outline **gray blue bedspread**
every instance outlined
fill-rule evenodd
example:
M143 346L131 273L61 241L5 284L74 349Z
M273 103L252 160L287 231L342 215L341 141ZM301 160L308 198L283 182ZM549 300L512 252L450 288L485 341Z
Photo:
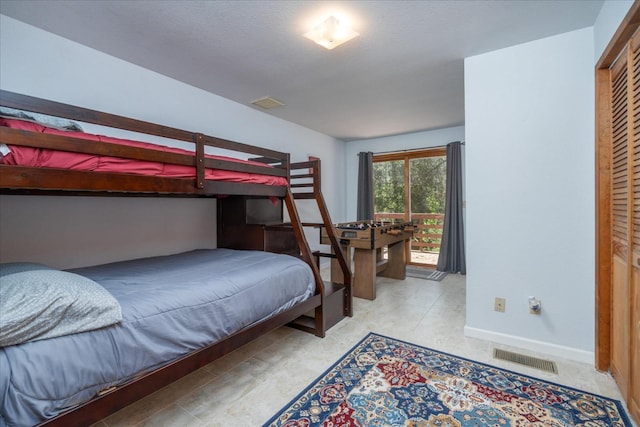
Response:
M123 323L92 331L0 348L0 392L1 400L0 425L31 426L56 415L63 410L88 400L101 390L124 382L144 372L149 371L191 351L213 343L253 323L283 311L313 295L315 283L309 266L293 257L262 252L217 249L195 251L163 257L156 257L72 270L101 284L118 300L122 308Z

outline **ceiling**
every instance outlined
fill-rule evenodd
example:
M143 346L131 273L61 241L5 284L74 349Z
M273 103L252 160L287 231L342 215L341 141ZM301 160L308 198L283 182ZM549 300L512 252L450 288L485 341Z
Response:
M285 106L264 111L274 116L346 141L441 128L464 124L463 58L593 25L604 1L571 0L537 1L270 1L266 0L250 1L24 1L0 0L0 13L245 105L258 98L269 96L284 102ZM301 35L331 14L348 23L360 36L332 50L326 50Z

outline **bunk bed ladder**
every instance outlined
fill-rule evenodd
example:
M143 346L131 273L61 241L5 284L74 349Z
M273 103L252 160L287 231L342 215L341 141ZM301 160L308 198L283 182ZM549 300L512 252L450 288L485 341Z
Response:
M313 320L315 330L327 330L345 317L353 316L351 274L344 251L340 245L323 196L321 192L320 165L320 160L311 160L309 161L290 164L290 171L297 171L304 170L305 173L289 175L291 184L285 199L292 226L299 241L304 241L307 248L301 248L302 257L310 264L319 283L323 283L322 300L322 305L316 309ZM326 229L331 248L331 253L324 253L320 251L311 252L303 232L304 227L322 228ZM307 223L300 220L295 201L303 199L315 201L322 220L320 223ZM322 280L319 269L321 257L330 257L337 261L343 278L342 283ZM310 330L309 323L311 319L306 316L289 325L304 330Z

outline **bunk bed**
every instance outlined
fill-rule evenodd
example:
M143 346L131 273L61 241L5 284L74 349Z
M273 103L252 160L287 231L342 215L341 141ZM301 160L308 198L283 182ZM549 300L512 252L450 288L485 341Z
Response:
M186 253L63 271L33 263L10 263L0 267L5 283L16 280L49 277L87 281L116 300L110 309L112 319L102 325L45 339L6 341L0 349L0 391L3 397L0 424L89 425L270 331L310 313L315 313L311 324L301 328L322 337L335 320L335 314L328 321L323 305L327 298L316 260L306 240L289 185L290 169L289 154L192 132L1 90L0 106L189 143L192 150L53 128L27 119L0 118L0 194L142 196L167 197L216 197L222 200L235 196L284 202L291 222L286 227L298 245L294 255L231 249L197 250ZM96 358L79 364L57 359L49 365L40 363L55 352L69 360L74 349ZM350 274L345 272L344 301L339 303L345 315L351 315ZM123 372L113 373L111 366L97 371L98 378L79 377L77 370L84 372L102 364L119 365ZM145 318L155 319L168 313L179 313L179 318L169 318L170 327L157 323L142 325ZM211 316L211 310L193 310L222 303L223 316ZM19 383L37 385L39 395L32 390L12 390ZM242 159L221 155L217 151L241 153ZM215 323L212 317L233 318L231 323ZM232 285L221 291L212 278ZM160 349L147 349L139 342L147 340ZM227 303L235 296L241 309ZM152 330L152 336L138 334L140 329ZM173 328L179 331L180 338L166 333ZM12 419L6 411L23 412ZM24 398L29 392L36 396L35 401ZM268 290L266 294L252 293L256 289ZM241 311L252 316L236 318ZM163 295L162 303L150 298ZM220 272L220 265L225 265L228 271ZM293 273L286 279L284 271Z

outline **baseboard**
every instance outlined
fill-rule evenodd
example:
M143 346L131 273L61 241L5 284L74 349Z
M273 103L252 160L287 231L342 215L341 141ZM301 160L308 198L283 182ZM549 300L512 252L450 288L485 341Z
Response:
M588 364L595 366L595 357L594 352L591 352L573 348L511 335L465 326L464 331L464 336L469 337L476 338L524 349L538 353L545 354Z

